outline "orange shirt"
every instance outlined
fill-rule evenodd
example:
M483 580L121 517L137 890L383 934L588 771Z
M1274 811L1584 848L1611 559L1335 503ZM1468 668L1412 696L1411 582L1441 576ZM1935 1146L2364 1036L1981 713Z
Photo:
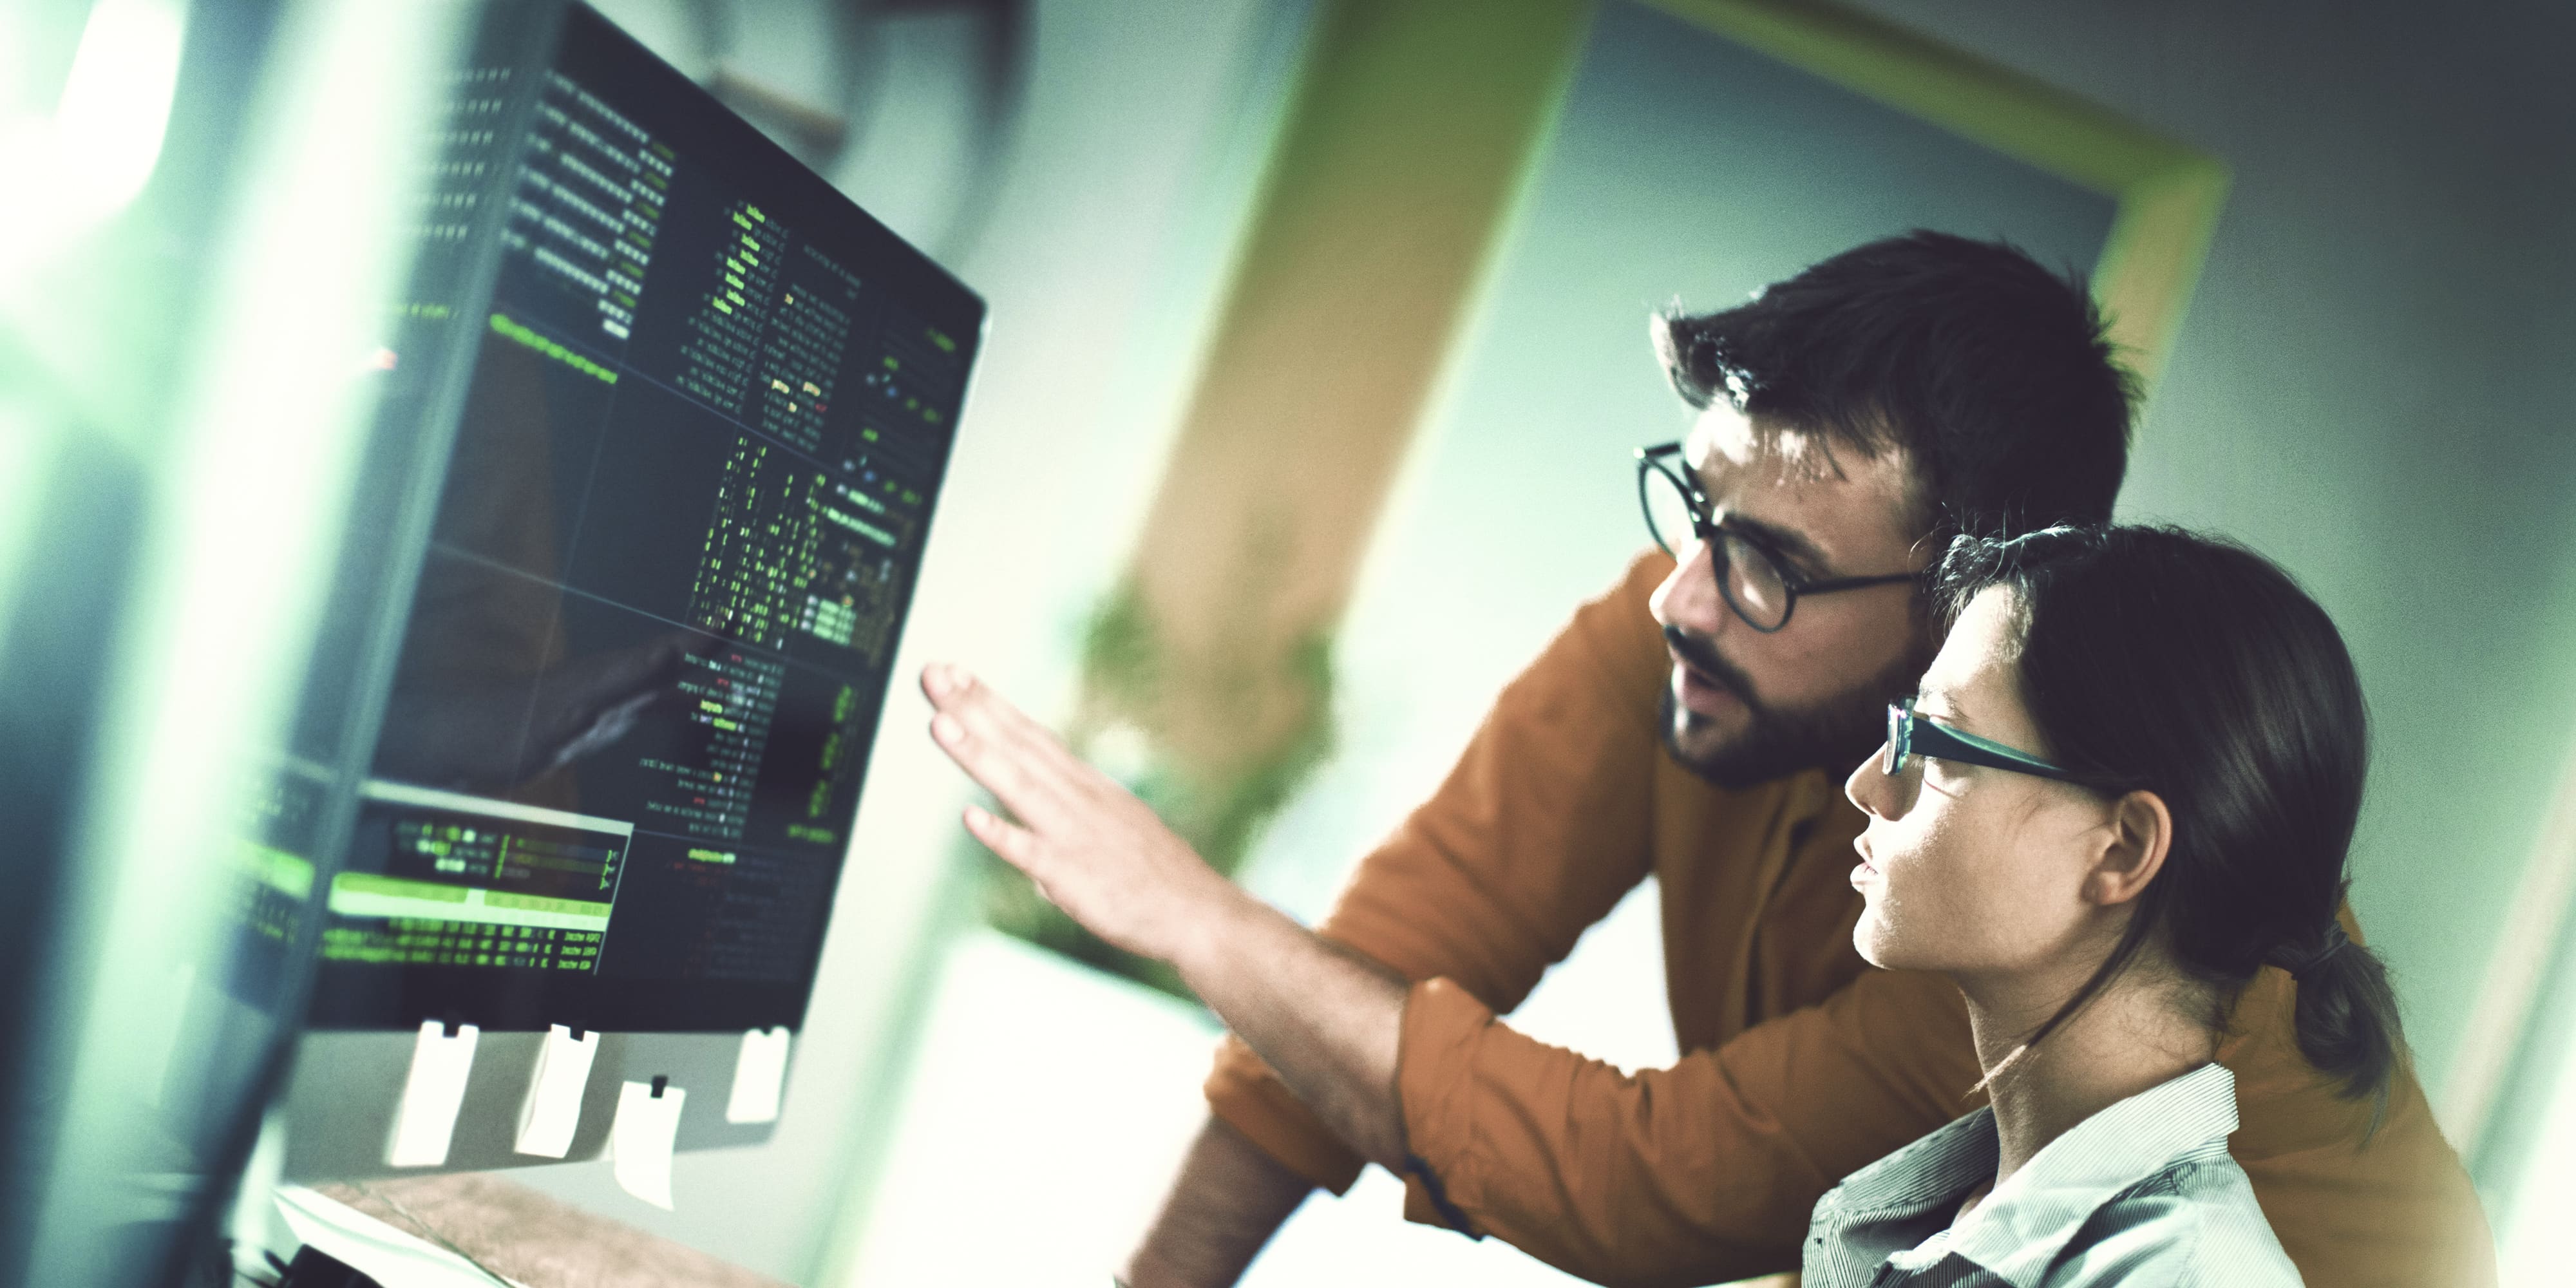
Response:
M1408 1177L1408 1217L1494 1235L1568 1271L1609 1284L1702 1284L1794 1269L1814 1201L1840 1178L1981 1104L1964 1093L1980 1077L1958 992L1941 977L1871 969L1850 944L1862 901L1847 881L1862 820L1833 777L1815 770L1739 792L1713 787L1671 761L1654 727L1669 662L1645 600L1671 562L1650 554L1576 618L1502 694L1443 786L1362 864L1320 932L1414 980L1402 1024L1398 1094L1418 1174ZM2230 1141L2281 1241L2311 1285L2493 1285L2493 1244L2470 1184L2409 1070L2394 1083L2386 1124L2362 1146L2368 1105L2341 1100L2298 1054L2290 1032L2290 979L2268 968L2247 992L2219 1057L2237 1076L2242 1126ZM1635 1074L1532 1040L1499 1022L1593 923L1650 872L1660 883L1668 992L1682 1057L1674 1067ZM1239 1041L1228 1037L1205 1087L1214 1112L1290 1168L1339 1193L1363 1165Z

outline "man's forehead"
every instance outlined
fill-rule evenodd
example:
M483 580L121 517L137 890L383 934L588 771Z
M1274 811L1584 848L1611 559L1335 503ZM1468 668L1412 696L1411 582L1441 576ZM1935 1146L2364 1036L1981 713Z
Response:
M1879 537L1910 543L1914 482L1909 456L1900 449L1873 456L1812 431L1750 416L1721 401L1700 412L1685 445L1684 458L1721 507L1771 526L1794 529L1827 550L1848 553L1847 547Z
M1751 469L1758 474L1775 475L1779 481L1815 481L1850 478L1849 466L1864 466L1875 458L1822 434L1770 417L1750 416L1725 402L1717 402L1697 414L1683 454L1694 468L1713 471Z
M1685 457L1695 469L1741 467L1754 461L1763 454L1763 440L1774 435L1758 432L1750 417L1726 402L1718 400L1699 412L1686 441Z

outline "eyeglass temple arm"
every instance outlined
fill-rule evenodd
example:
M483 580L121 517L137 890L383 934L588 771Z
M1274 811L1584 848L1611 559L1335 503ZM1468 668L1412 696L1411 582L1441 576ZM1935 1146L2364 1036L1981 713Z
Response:
M1918 754L2066 780L2074 776L2067 770L1974 734L1935 724L1918 714L1914 718L1913 751ZM1928 740L1922 736L1927 730L1935 736Z
M1839 578L1800 583L1791 588L1800 594L1811 594L1852 589L1897 582L1919 580L1923 574L1913 572Z

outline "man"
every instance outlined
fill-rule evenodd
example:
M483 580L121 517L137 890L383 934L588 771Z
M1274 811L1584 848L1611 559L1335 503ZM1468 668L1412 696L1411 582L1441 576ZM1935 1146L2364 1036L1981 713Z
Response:
M968 827L1080 921L1129 950L1169 960L1234 1031L1207 1086L1212 1112L1126 1278L1135 1288L1229 1283L1315 1185L1345 1189L1365 1159L1406 1176L1410 1217L1505 1239L1555 1265L1612 1285L1705 1283L1794 1268L1814 1200L1841 1177L1973 1107L1980 1074L1955 989L1928 977L1867 970L1849 942L1860 901L1847 882L1861 820L1834 786L1877 742L1884 703L1913 687L1934 646L1917 575L1951 535L2107 519L2123 468L2131 395L2085 291L2002 246L1919 232L1829 258L1731 311L1662 322L1657 344L1678 391L1703 411L1687 443L1640 453L1640 487L1662 554L1643 557L1506 689L1447 781L1360 869L1320 931L1311 934L1222 881L1136 802L960 671L930 668L934 737L1019 820L968 810ZM2294 1049L2288 978L2270 970L2244 1000L2221 1058L2237 1074L2244 1123L2231 1146L2307 1280L2338 1285L2492 1283L2492 1251L2472 1191L2409 1074L2365 1149L2368 1108L2339 1100ZM1498 1021L1585 930L1649 872L1659 879L1679 1063L1635 1076L1525 1038Z

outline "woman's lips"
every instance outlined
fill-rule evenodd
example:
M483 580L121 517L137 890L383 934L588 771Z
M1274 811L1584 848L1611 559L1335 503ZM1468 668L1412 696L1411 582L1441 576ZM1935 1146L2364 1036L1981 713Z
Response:
M1870 861L1865 838L1856 838L1854 846L1860 860L1850 874L1850 882L1856 886L1879 879L1882 874Z

